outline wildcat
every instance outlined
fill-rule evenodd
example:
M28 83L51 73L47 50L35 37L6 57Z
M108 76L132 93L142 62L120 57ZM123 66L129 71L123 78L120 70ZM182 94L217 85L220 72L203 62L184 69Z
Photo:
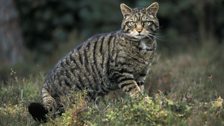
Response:
M49 114L51 118L64 112L63 98L70 95L75 92L85 90L87 93L87 99L94 100L99 96L105 95L109 92L117 89L121 89L132 97L137 97L141 94L144 87L145 78L149 70L156 48L156 39L155 34L159 27L159 22L157 18L157 14L159 7L159 3L155 2L145 8L131 8L124 4L120 4L120 7L123 18L120 30L113 32L96 35L88 39L79 46L71 51L57 63L53 69L48 74L42 89L42 99L43 103L31 103L28 108L29 111L35 120L42 121L46 121Z

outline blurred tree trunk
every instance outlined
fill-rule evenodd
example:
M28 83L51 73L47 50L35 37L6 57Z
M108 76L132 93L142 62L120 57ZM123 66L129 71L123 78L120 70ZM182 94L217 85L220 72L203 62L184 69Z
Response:
M214 40L215 36L214 38L214 16L215 14L211 11L213 11L212 9L212 5L214 5L214 0L199 0L195 1L197 8L197 18L198 22L199 26L198 24L199 37L201 44L206 44L212 40Z
M199 23L198 27L199 35L200 42L201 44L205 42L207 40L206 29L206 24L204 8L205 4L204 0L199 0L194 2L197 4L195 4L197 9L197 15L198 25Z
M23 43L22 45L23 40L20 27L19 26L19 19L17 11L15 7L14 2L13 0L0 0L0 64L5 64L12 65L21 62L23 59Z

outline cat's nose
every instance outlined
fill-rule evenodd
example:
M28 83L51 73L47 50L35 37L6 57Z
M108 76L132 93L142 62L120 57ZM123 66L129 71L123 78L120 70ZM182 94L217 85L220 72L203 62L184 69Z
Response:
M136 26L136 30L139 34L141 32L143 28L141 24L137 24Z
M142 29L137 29L135 30L139 33L141 33Z

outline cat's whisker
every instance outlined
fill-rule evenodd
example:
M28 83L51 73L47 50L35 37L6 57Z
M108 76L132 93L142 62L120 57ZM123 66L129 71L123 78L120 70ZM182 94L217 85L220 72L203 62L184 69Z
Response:
M148 36L147 37L151 39L161 40L161 37L159 35L153 34L148 34Z

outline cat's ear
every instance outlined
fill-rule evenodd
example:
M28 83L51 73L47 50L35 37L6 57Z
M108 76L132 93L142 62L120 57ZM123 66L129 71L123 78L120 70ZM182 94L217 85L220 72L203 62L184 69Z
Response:
M147 11L153 15L154 16L156 16L159 9L159 4L156 2L153 3L149 6L146 8L146 12Z
M123 16L124 17L125 17L131 14L132 10L130 7L123 3L121 3L120 6L121 12Z

